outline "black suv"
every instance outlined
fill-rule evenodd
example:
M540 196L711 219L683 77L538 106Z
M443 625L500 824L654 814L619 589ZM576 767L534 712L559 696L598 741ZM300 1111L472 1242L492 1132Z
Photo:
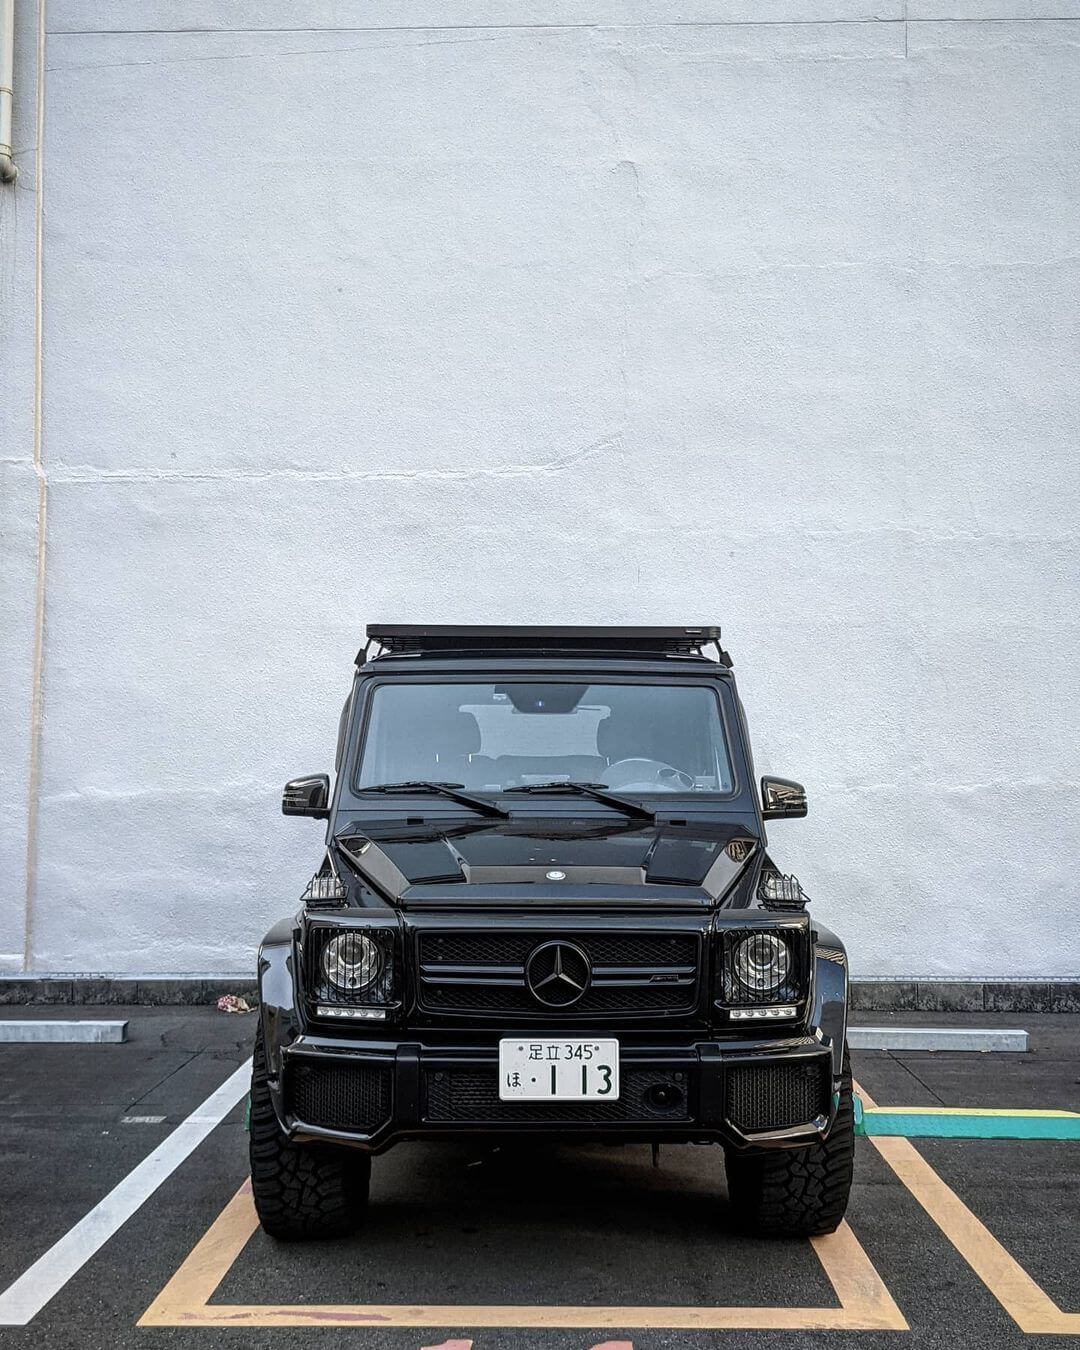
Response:
M328 820L325 858L302 896L300 913L272 928L258 953L261 1002L253 1065L250 1147L254 1201L264 1229L280 1238L324 1237L351 1231L363 1214L373 1156L406 1139L526 1136L613 1142L719 1143L724 1147L730 1202L739 1221L755 1234L808 1235L833 1231L846 1211L853 1163L852 1085L846 1046L847 960L841 941L809 917L798 881L780 872L767 849L765 822L807 813L800 785L765 777L758 799L745 717L717 628L533 628L373 626L340 718L333 791L327 775L294 780L284 788L283 812Z

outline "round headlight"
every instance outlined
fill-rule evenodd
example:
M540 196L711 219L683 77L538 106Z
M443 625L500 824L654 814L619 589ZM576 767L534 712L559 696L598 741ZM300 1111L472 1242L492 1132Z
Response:
M790 969L790 952L788 944L775 935L759 933L742 939L735 948L734 965L737 978L746 989L757 994L771 994L783 985Z
M345 991L356 991L366 989L377 980L383 969L383 958L381 950L371 938L363 934L348 933L333 937L327 942L322 955L321 964L324 975L335 988Z

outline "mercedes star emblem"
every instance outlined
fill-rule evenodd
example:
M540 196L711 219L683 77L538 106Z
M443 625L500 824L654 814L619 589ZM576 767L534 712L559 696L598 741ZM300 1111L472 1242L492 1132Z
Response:
M559 870L549 870L546 874L546 879L550 881L561 881L566 879L566 872Z
M591 978L591 965L584 951L574 944L563 941L551 941L536 947L526 960L525 973L527 986L534 998L543 1005L554 1008L566 1008L578 1002L588 990Z

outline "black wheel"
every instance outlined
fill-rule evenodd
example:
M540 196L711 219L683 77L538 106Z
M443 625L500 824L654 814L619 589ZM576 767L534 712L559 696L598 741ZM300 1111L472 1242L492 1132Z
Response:
M730 1151L726 1154L726 1169L730 1204L740 1225L755 1235L780 1237L811 1236L834 1232L846 1213L853 1173L854 1149L854 1125L850 1060L845 1046L839 1104L836 1119L824 1141L804 1148L743 1155Z
M344 1147L289 1143L280 1126L269 1095L264 1044L261 1025L256 1036L252 1075L249 1150L254 1203L263 1230L282 1241L340 1237L353 1232L362 1217L367 1202L370 1173L370 1157Z

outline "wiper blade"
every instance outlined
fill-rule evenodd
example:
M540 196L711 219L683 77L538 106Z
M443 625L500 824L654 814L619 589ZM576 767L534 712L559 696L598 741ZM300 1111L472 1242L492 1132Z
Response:
M464 784L421 780L409 780L401 782L377 784L359 789L359 794L376 793L392 794L397 793L424 793L444 796L487 816L509 819L510 813L492 802L460 790Z
M536 794L553 794L564 792L587 797L607 805L633 818L655 821L655 813L641 805L605 790L604 785L570 780L556 780L545 783L532 783L503 789L507 793Z

